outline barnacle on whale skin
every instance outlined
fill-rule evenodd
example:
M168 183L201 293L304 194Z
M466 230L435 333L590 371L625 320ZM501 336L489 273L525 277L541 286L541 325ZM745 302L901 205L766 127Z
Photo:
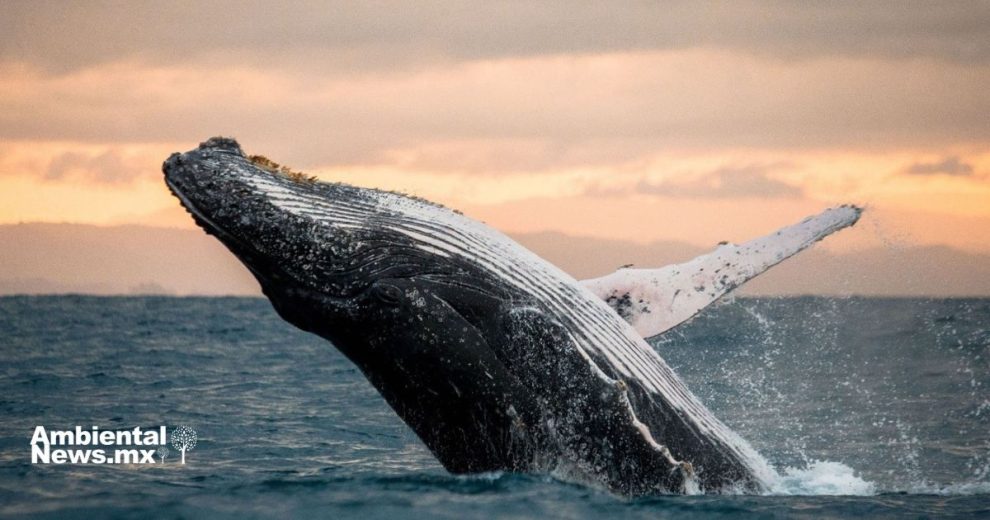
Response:
M251 155L247 157L251 163L274 174L282 175L295 182L302 183L314 183L318 181L317 177L293 170L286 166L280 164L262 155Z

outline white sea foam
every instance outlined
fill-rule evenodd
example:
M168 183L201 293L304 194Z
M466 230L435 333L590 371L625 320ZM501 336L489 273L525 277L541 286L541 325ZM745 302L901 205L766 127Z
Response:
M854 470L850 467L838 462L826 461L813 461L807 468L784 468L777 480L771 483L770 495L872 495L877 493L876 485L856 475Z

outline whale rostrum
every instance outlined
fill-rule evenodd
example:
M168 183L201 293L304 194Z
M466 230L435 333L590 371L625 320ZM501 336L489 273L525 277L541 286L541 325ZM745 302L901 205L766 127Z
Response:
M443 206L397 193L322 182L243 153L233 138L211 138L190 152L173 154L163 165L166 184L201 227L222 242L252 272L279 315L297 327L325 338L349 358L446 468L453 473L500 471L551 473L562 479L595 485L626 496L684 492L765 491L777 474L746 441L717 419L643 338L680 324L736 286L858 218L859 208L839 207L767 237L738 246L727 245L686 264L655 270L624 269L606 277L581 283L496 230Z

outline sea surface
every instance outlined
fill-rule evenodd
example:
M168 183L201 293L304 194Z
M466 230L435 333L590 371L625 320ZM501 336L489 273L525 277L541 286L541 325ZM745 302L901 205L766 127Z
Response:
M326 341L297 330L277 317L267 300L248 298L17 296L0 298L0 517L71 518L429 518L667 518L990 517L990 299L737 298L650 342L715 414L753 444L782 474L772 493L764 496L666 496L630 500L544 475L492 474L464 477L448 475L355 368ZM199 438L182 465L176 448L158 464L32 464L31 440L38 425L54 431L77 427L106 430L190 426Z

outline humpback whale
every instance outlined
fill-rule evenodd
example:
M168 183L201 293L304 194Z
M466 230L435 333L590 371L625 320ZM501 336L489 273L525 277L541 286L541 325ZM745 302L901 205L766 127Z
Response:
M247 157L233 138L211 138L189 152L172 154L163 164L165 183L201 228L218 239L252 272L279 316L301 329L324 337L349 358L448 471L458 474L495 471L548 472L564 479L595 485L625 496L692 492L764 492L777 474L750 445L715 417L644 339L683 322L736 286L832 232L855 223L861 210L852 206L837 207L767 237L736 246L729 244L688 263L659 269L623 269L603 278L580 282L492 228L443 206L398 193L316 181L258 156Z

